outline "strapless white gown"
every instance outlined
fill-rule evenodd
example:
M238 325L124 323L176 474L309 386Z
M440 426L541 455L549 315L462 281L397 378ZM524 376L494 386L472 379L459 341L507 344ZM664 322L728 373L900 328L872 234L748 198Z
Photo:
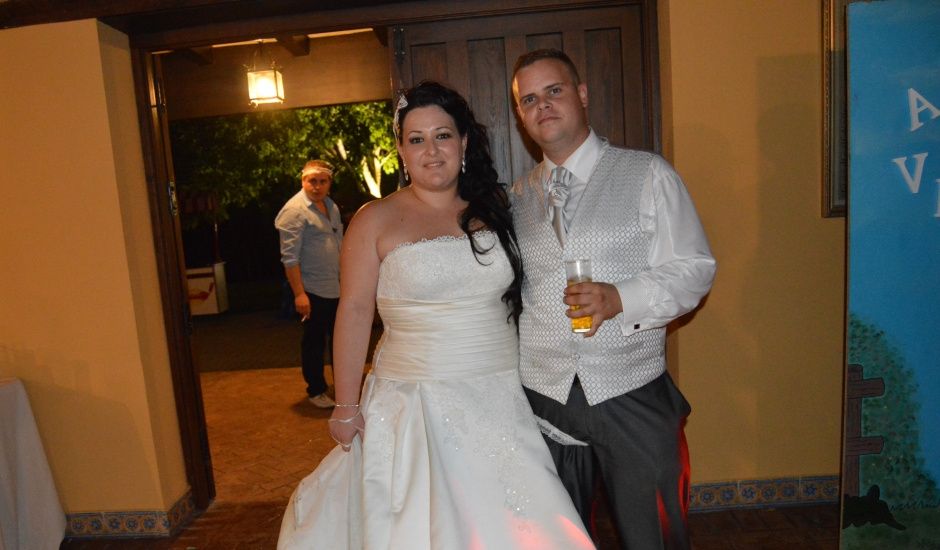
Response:
M480 231L475 238L486 247L495 247L477 262L467 238L446 237L402 245L389 253L380 266L376 303L386 329L374 355L373 370L366 380L362 399L365 433L348 454L336 447L294 491L283 518L278 548L310 550L512 550L567 550L594 548L562 485L523 392L517 371L518 345L515 327L506 321L509 311L500 298L513 278L511 268L493 233Z

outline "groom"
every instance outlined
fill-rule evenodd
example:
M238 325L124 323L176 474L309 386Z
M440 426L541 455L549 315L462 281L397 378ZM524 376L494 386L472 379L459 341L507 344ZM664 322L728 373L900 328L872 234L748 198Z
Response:
M587 526L597 477L602 478L622 542L628 549L689 548L686 520L688 497L688 457L683 428L690 407L665 370L664 342L667 323L692 310L711 287L716 265L688 192L671 166L658 155L611 146L587 125L588 91L570 59L558 50L537 50L521 56L514 67L513 92L518 113L527 132L543 151L543 161L512 186L514 222L526 270L522 290L524 308L520 320L520 373L535 414L539 417L559 473ZM591 258L594 280L565 288L564 259ZM593 328L583 335L571 333L569 317L592 316ZM581 306L576 313L569 306Z

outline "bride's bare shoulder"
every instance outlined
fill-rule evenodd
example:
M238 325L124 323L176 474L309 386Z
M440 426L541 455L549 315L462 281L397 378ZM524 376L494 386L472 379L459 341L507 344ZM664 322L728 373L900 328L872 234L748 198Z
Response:
M382 230L384 225L392 223L398 218L403 207L401 191L399 190L385 197L371 201L365 204L357 211L352 220L350 225L357 224Z
M385 197L367 203L360 208L351 220L347 234L351 234L355 238L373 242L380 258L384 258L386 253L408 237L411 221L415 217L408 214L412 205L408 203L406 195L399 190Z

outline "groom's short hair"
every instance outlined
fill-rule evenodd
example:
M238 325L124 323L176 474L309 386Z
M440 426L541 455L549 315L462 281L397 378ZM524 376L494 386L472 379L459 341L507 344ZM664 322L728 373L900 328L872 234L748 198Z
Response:
M581 82L577 69L571 59L563 52L557 49L551 48L539 49L528 52L520 56L514 64L513 73L513 78L521 69L541 60L550 59L556 60L564 64L568 70L575 86L579 85Z

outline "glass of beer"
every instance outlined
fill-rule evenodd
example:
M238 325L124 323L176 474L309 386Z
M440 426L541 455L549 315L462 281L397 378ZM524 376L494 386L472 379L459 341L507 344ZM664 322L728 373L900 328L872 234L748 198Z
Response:
M591 259L575 259L565 261L565 266L567 285L568 286L583 282L588 282L592 281L591 265ZM590 331L592 327L592 318L589 316L571 318L571 328L574 333L582 333ZM569 307L573 310L578 310L581 306L573 305Z

